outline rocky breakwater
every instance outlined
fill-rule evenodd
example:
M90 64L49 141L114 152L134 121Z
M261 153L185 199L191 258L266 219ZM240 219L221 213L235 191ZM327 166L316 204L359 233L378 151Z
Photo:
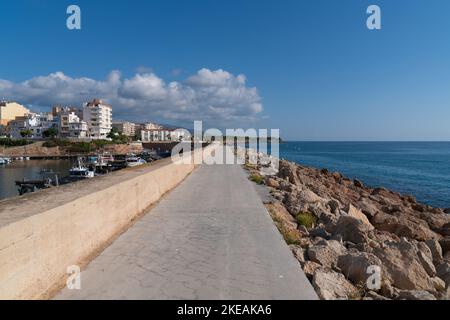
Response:
M264 165L245 165L250 172L251 180L269 186L274 200L267 207L275 222L321 299L414 299L425 300L448 299L450 280L450 216L447 210L431 207L417 202L414 197L393 192L383 188L371 188L364 186L362 182L344 177L340 173L306 167L282 160L277 173L271 167L270 161L263 161Z

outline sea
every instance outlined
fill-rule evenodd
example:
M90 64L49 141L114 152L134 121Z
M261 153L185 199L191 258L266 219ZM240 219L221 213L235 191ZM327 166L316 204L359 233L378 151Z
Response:
M303 165L318 168L325 168L331 171L337 171L351 178L355 178L361 181L366 185L372 187L384 187L401 193L415 196L418 201L437 207L450 208L450 142L285 142L280 144L279 149L281 158Z
M0 200L17 196L19 195L18 188L15 183L17 181L22 181L23 179L30 180L38 180L43 178L41 171L52 171L58 174L59 178L62 178L68 175L68 172L71 167L71 162L68 160L29 160L27 161L14 161L6 165L0 165Z

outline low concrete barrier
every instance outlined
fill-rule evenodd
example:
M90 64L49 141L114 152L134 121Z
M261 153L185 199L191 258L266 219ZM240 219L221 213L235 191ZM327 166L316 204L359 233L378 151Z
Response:
M179 184L195 167L194 163L180 160L184 164L177 164L168 159L144 166L120 171L107 176L30 194L19 199L15 198L0 202L0 299L44 299L63 286L67 277L67 268L73 265L84 266L112 240L129 226L141 214L154 204L167 192ZM214 149L211 145L204 150L209 152Z

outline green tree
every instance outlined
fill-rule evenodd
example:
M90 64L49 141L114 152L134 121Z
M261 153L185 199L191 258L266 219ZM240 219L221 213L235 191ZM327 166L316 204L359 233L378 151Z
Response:
M20 135L24 138L28 138L32 137L33 133L30 129L27 129L20 131Z
M57 128L49 128L49 129L43 132L43 136L46 138L52 138L52 139L58 136L59 132Z

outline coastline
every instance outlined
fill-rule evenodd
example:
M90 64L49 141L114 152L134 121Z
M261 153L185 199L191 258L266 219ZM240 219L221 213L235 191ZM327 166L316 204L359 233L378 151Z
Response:
M418 202L414 197L391 191L385 188L369 188L358 180L352 180L337 172L330 172L325 169L320 170L284 160L280 160L277 174L274 165L274 158L251 150L248 156L263 159L260 163L270 164L253 166L245 162L250 179L268 187L273 198L266 206L276 225L319 295L323 299L360 299L373 300L396 299L448 299L450 280L450 213L448 209L435 208ZM377 266L380 271L381 284L374 289L367 286L371 275L368 271L369 266ZM242 150L238 151L242 157Z

